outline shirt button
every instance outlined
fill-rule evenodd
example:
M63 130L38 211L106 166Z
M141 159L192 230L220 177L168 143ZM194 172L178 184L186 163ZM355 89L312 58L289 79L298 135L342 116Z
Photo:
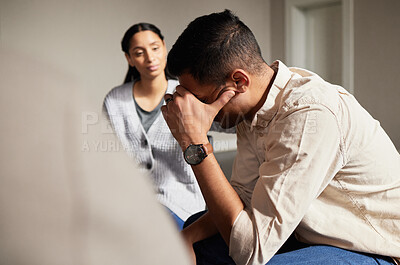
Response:
M150 170L152 166L151 163L147 163L146 166L147 169Z
M143 145L146 146L148 145L148 141L146 139L143 141Z

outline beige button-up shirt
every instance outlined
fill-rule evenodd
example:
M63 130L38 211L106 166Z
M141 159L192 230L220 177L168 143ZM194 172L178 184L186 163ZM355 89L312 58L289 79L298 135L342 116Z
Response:
M314 73L298 68L288 68L281 62L277 61L278 72L264 105L257 113L252 122L243 122L237 126L238 150L233 169L231 183L245 204L245 208L236 219L230 237L230 255L237 264L266 264L294 230L299 241L314 244L326 244L351 250L400 258L400 155L391 141L378 122L342 87L328 83Z

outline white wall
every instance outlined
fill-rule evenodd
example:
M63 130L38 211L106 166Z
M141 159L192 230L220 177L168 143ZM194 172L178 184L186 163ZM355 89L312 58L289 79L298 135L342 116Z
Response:
M360 102L371 114L374 118L378 119L395 144L398 150L400 150L400 72L399 68L400 58L400 1L396 0L387 0L379 1L369 0L357 1L354 1L354 28L355 26L354 50L355 54L354 59L355 67L354 71L355 95Z
M370 113L374 118L380 121L382 126L386 131L396 146L399 151L400 147L400 120L398 116L400 112L400 91L399 87L400 81L400 76L398 67L400 59L400 16L397 15L400 11L400 1L396 0L383 0L379 1L369 0L354 0L354 94L359 101ZM271 20L271 58L285 60L284 1L278 0L270 0Z

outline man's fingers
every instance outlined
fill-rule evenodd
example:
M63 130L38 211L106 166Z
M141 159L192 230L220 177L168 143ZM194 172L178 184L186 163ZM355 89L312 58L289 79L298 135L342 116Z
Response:
M162 114L165 120L167 121L167 116L166 118L167 114L167 107L166 106L162 106L161 109Z
M170 100L173 99L173 95L169 94L165 94L164 97L164 99L166 103Z
M216 101L209 105L213 106L214 109L215 107L216 112L219 112L231 99L235 96L235 92L231 90L227 90L218 97Z
M190 92L182 86L180 85L179 84L176 88L175 94L176 92L178 95L183 97L186 94L193 94Z
M212 108L216 111L214 112L217 113L230 101L232 97L234 97L236 93L235 92L231 90L226 90L228 91L224 91L212 104L208 105L213 107ZM182 86L180 86L180 85L176 87L176 94L183 97L186 95L188 95L192 96L196 98L193 94Z

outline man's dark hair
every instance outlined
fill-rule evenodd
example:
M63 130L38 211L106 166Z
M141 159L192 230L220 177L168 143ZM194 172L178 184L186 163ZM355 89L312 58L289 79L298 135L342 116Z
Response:
M260 68L260 64L264 63L259 46L251 30L235 15L229 10L225 10L224 12L212 14L200 17L191 22L177 40L168 54L167 65L168 69L172 75L179 76L185 73L191 74L195 80L202 84L213 84L220 85L224 84L226 80L234 69L239 68L243 69L252 73L256 73Z

